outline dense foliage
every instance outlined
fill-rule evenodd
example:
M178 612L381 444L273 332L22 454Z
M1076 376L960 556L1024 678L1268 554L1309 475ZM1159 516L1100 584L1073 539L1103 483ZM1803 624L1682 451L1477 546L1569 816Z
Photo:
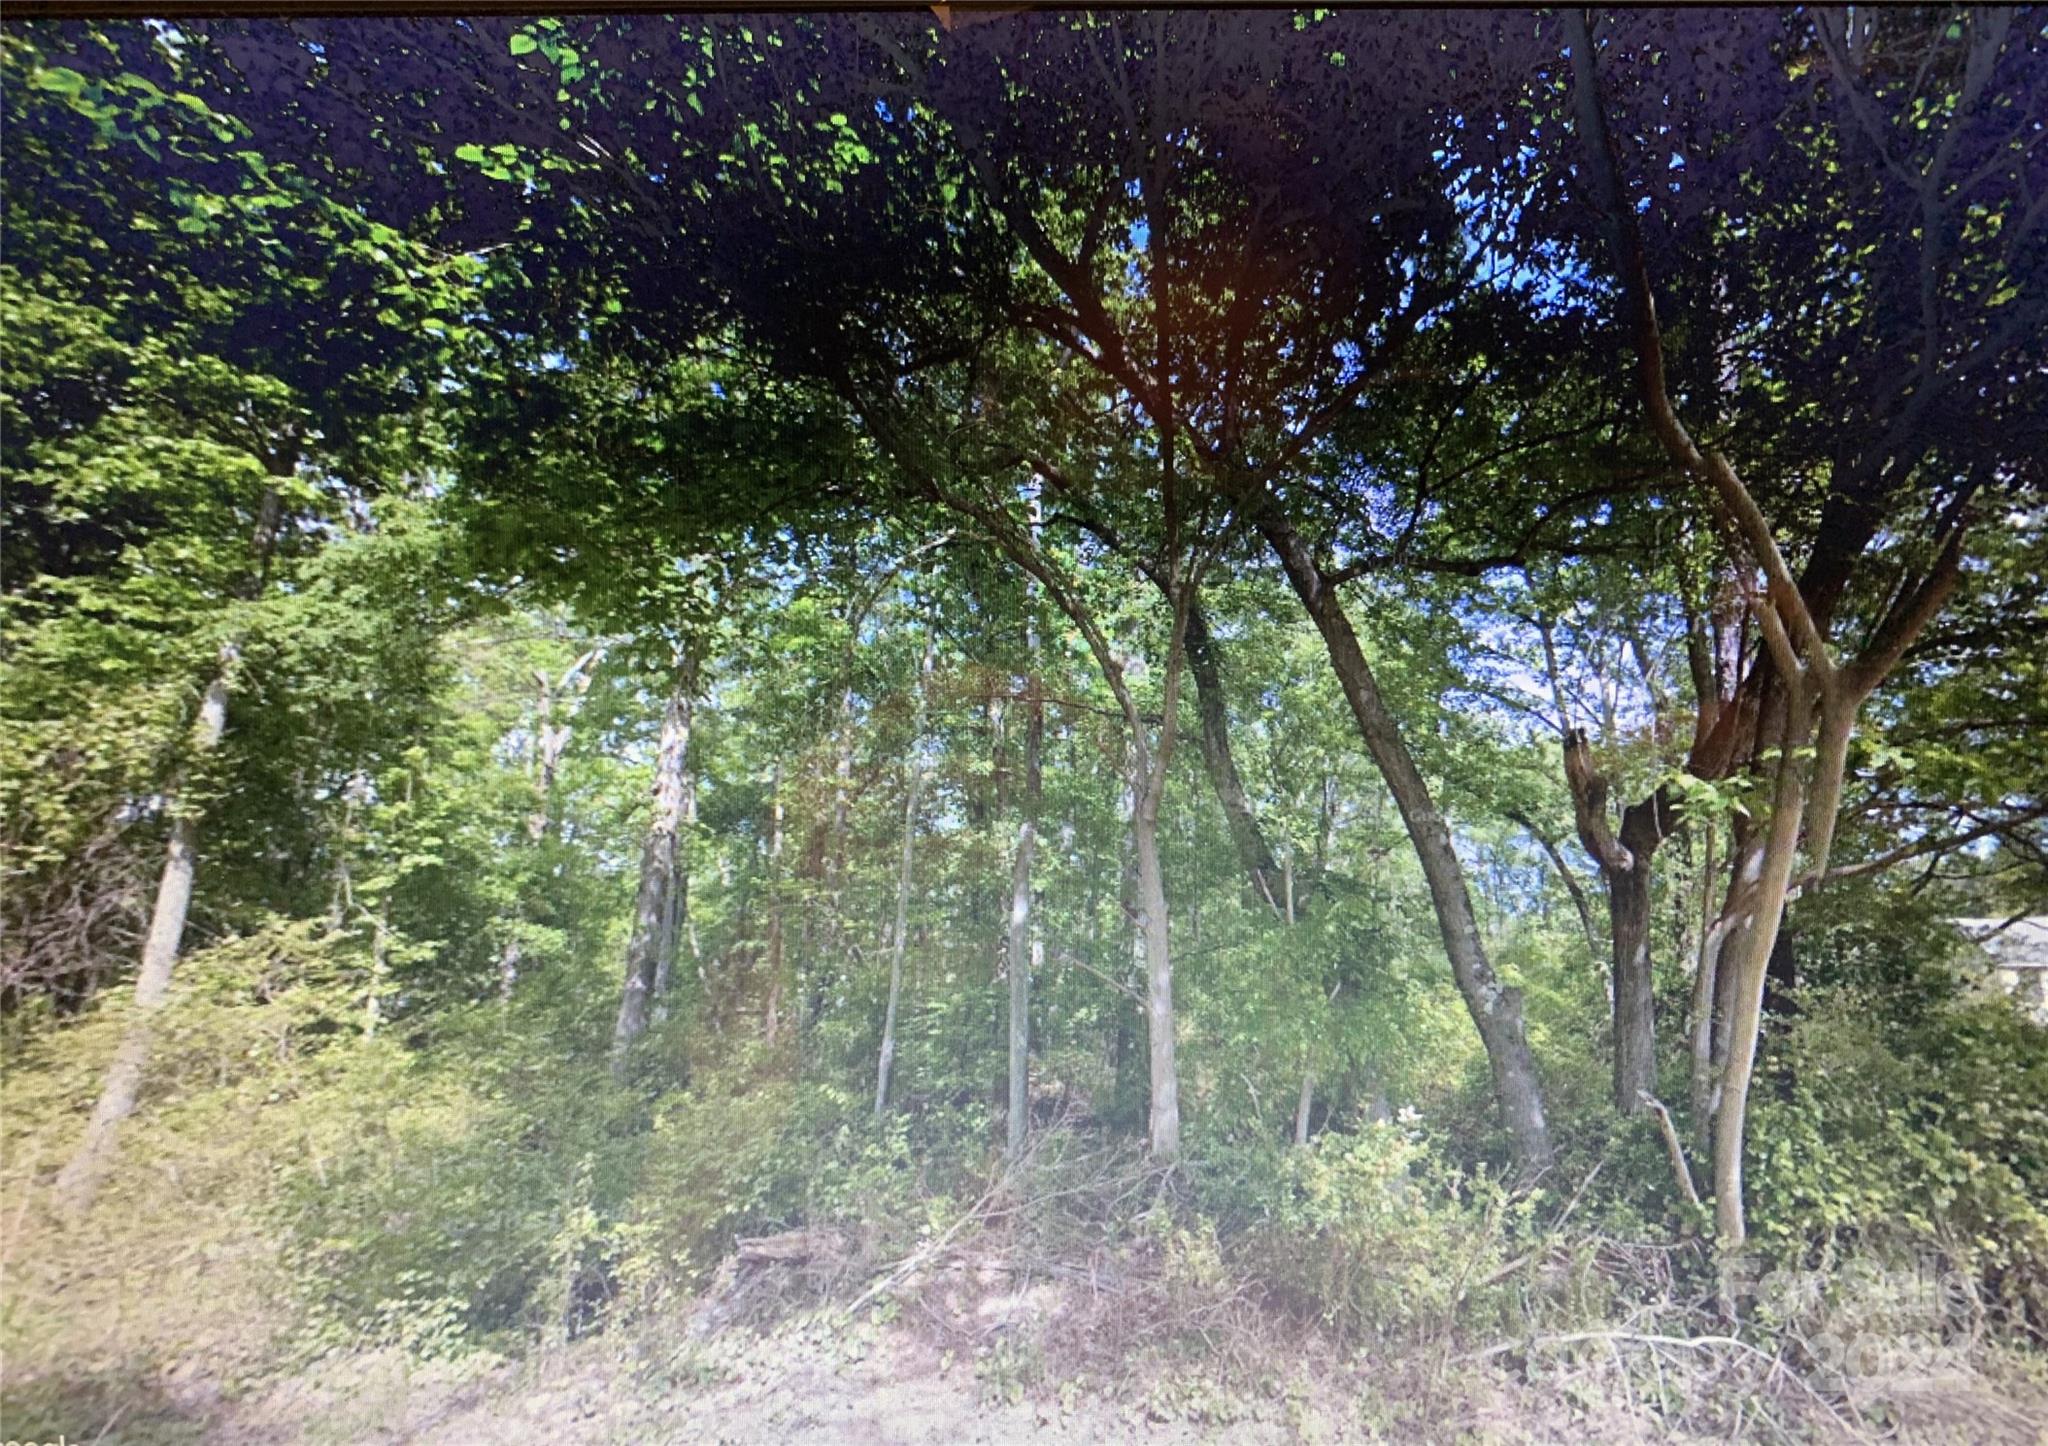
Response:
M1723 16L1228 12L893 15L12 26L5 35L0 818L9 1346L66 1397L94 1331L141 1359L186 1348L211 1317L140 1323L119 1302L229 1267L295 1350L509 1351L735 1291L735 1241L831 1231L842 1279L908 1291L893 1265L999 1217L1020 1252L1100 1248L1161 1320L1219 1320L1240 1296L1374 1348L1549 1329L1653 1307L1784 1324L1755 1270L1933 1262L1968 1289L1967 1331L2048 1332L2048 1005L1986 969L1985 938L2047 908L2048 27L2037 12L1857 11Z

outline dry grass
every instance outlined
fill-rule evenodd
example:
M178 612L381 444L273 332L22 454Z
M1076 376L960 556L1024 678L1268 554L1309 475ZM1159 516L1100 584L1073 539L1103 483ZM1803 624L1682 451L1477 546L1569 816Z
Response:
M1788 1441L2042 1442L2048 1435L2048 1363L1968 1335L1866 1336L1845 1356L1826 1317L1732 1332L1687 1296L1679 1251L1561 1232L1505 1260L1496 1240L1452 1265L1461 1301L1484 1289L1513 1300L1519 1326L1502 1331L1456 1315L1410 1322L1404 1331L1342 1341L1303 1299L1274 1288L1256 1253L1274 1240L1220 1240L1182 1198L1183 1182L1126 1145L1081 1132L1046 1131L1030 1155L907 1250L901 1233L815 1228L744 1240L687 1311L615 1318L593 1338L507 1362L484 1356L429 1365L385 1349L292 1364L282 1344L292 1323L276 1260L220 1172L236 1169L213 1143L152 1137L156 1150L131 1152L103 1207L80 1226L53 1217L25 1168L6 1180L4 1436L124 1443L559 1440L899 1442L1066 1440Z

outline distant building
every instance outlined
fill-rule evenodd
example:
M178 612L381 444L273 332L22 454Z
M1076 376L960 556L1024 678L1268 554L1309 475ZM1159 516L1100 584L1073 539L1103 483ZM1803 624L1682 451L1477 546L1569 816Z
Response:
M2019 999L2036 1019L2048 1025L2048 915L2027 917L2011 922L1994 918L1957 918L1952 921L1967 937L1978 943L1990 964L1993 981L2003 990Z

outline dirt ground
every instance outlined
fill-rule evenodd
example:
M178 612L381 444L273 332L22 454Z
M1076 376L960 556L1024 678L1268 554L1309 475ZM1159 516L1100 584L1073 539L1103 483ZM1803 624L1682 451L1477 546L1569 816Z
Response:
M352 1363L344 1380L307 1379L232 1412L220 1440L236 1442L424 1442L508 1446L575 1441L760 1446L791 1442L860 1446L996 1446L1033 1441L1182 1443L1224 1438L1194 1423L1149 1421L1143 1411L1082 1399L1012 1402L995 1398L966 1363L945 1361L924 1343L893 1332L852 1348L829 1344L822 1333L788 1332L718 1364L700 1364L676 1377L600 1349L568 1353L544 1364L506 1369L483 1381L463 1382L388 1360ZM1263 1443L1299 1439L1283 1422L1234 1422L1228 1439Z
M1392 1379L1383 1394L1362 1380L1336 1381L1307 1372L1254 1389L1226 1390L1194 1372L1149 1382L1021 1381L1008 1372L1001 1346L965 1358L903 1328L834 1324L821 1318L790 1324L764 1337L734 1330L706 1343L658 1333L603 1336L519 1362L420 1363L394 1351L339 1357L284 1380L236 1392L202 1375L170 1373L153 1382L80 1382L70 1391L31 1393L42 1405L12 1411L0 1428L10 1438L119 1446L353 1446L357 1443L447 1443L452 1446L537 1446L572 1441L728 1446L1000 1446L1028 1442L1120 1443L1434 1441L1564 1441L1665 1439L1647 1416L1594 1415L1559 1398L1537 1402L1500 1372L1454 1375L1434 1400Z
M1192 1375L1155 1383L1011 1383L995 1354L964 1360L901 1328L833 1325L817 1319L759 1337L739 1331L706 1345L671 1336L601 1337L520 1362L420 1363L393 1351L340 1357L283 1380L237 1392L196 1374L41 1398L41 1407L9 1410L0 1430L9 1439L118 1446L352 1446L371 1443L445 1443L449 1446L553 1446L565 1442L700 1446L1000 1446L1039 1441L1180 1446L1184 1443L1495 1442L1555 1443L1735 1440L1881 1440L2033 1446L2048 1442L2048 1401L1990 1393L1981 1382L1932 1383L1908 1418L1789 1435L1758 1423L1711 1437L1673 1433L1631 1401L1486 1366L1451 1371L1431 1383L1391 1362L1381 1380L1369 1366L1334 1379L1321 1373L1229 1392Z
M1300 1340L1274 1337L1267 1365L1226 1385L1207 1361L1108 1364L1109 1377L1048 1368L1044 1350L1072 1320L1058 1293L1043 1287L982 1300L959 1320L856 1318L812 1310L761 1333L743 1326L702 1331L702 1316L638 1321L510 1362L481 1356L427 1363L393 1349L336 1355L281 1377L257 1368L241 1379L201 1337L159 1353L117 1349L30 1374L0 1373L0 1438L80 1446L353 1446L375 1443L523 1446L576 1442L697 1446L1000 1446L1028 1442L1115 1443L1565 1443L1677 1441L1901 1441L1979 1446L2048 1446L2048 1369L1886 1382L1882 1412L1764 1414L1729 1400L1708 1435L1674 1432L1669 1407L1700 1404L1669 1398L1665 1416L1649 1410L1647 1365L1624 1379L1609 1343L1532 1357L1504 1349L1377 1358L1371 1352L1302 1354ZM1701 1374L1673 1387L1739 1395L1736 1384Z

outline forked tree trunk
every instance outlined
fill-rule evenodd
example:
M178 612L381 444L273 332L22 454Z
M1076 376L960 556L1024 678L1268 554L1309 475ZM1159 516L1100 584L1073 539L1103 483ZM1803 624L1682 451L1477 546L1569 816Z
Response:
M1897 664L1958 584L1972 482L1948 504L1939 552L1916 583L1900 589L1853 663L1837 664L1827 640L1833 607L1869 534L1839 557L1833 577L1807 572L1813 595L1790 572L1767 517L1729 460L1717 450L1702 450L1679 417L1666 386L1663 340L1636 211L1616 167L1588 19L1576 10L1566 16L1582 157L1601 198L1616 268L1632 313L1637 384L1652 429L1672 459L1705 488L1722 522L1741 540L1766 581L1766 603L1756 610L1775 678L1778 753L1771 817L1763 844L1743 847L1730 896L1745 898L1748 916L1736 922L1722 948L1717 985L1727 985L1726 1047L1714 1144L1717 1244L1738 1251L1747 1237L1742 1169L1746 1112L1769 958L1782 922L1802 828L1809 834L1810 872L1824 880L1852 733L1860 705ZM1813 730L1817 711L1818 735L1809 778L1797 751Z
M1306 543L1271 505L1260 509L1254 519L1319 630L1363 740L1395 800L1423 870L1453 974L1489 1058L1498 1105L1519 1162L1526 1170L1547 1166L1553 1155L1540 1082L1526 1038L1519 992L1500 983L1485 952L1462 867L1449 830L1382 697L1361 646L1333 588L1328 586Z
M1656 1057L1653 980L1650 949L1654 857L1667 833L1672 811L1661 788L1623 811L1618 832L1608 820L1609 781L1594 765L1585 731L1571 727L1564 738L1564 773L1572 799L1577 835L1597 866L1609 904L1613 1098L1616 1109L1625 1116L1642 1113L1656 1093Z
M1189 611L1195 601L1202 565L1191 562L1186 578L1170 574L1163 589L1173 606L1173 621L1164 658L1162 701L1157 747L1148 742L1147 724L1128 686L1125 669L1093 613L1044 556L1030 530L999 509L947 490L925 472L932 495L988 529L990 537L1016 564L1045 588L1047 596L1076 624L1117 702L1125 723L1133 764L1130 775L1137 792L1131 828L1138 875L1138 930L1145 951L1146 1001L1151 1067L1150 1149L1158 1159L1171 1160L1178 1155L1180 1140L1171 979L1172 965L1166 900L1157 842L1157 819L1174 742ZM914 469L922 470L912 450L892 445L891 452ZM1166 458L1170 492L1171 450Z
M667 700L656 761L652 811L644 840L633 923L627 947L621 1001L615 1022L611 1064L613 1078L623 1080L632 1045L647 1031L664 949L669 941L678 844L684 819L687 785L687 758L692 727L696 673L695 658L687 655L681 659Z

